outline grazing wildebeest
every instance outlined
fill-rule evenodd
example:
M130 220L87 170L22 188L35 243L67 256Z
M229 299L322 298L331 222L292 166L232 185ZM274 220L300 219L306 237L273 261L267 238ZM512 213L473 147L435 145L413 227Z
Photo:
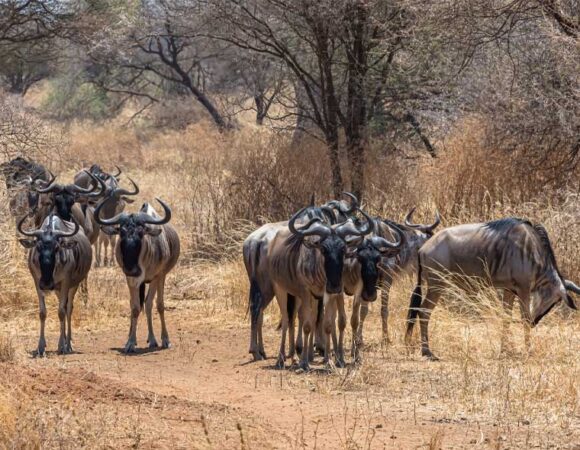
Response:
M558 302L563 301L572 309L577 308L567 290L580 294L580 288L563 277L559 271L553 250L545 227L517 218L507 218L485 223L466 224L448 228L439 232L420 249L418 255L418 276L417 285L411 299L406 339L409 343L417 315L420 321L422 355L436 360L428 345L428 325L431 314L446 284L445 278L450 275L477 277L489 281L493 287L504 290L503 305L506 313L511 314L514 296L518 298L524 325L526 347L529 348L530 327L534 327ZM427 291L423 299L421 284L427 283ZM530 302L531 294L535 294L535 300Z
M375 234L389 240L395 238L392 230L397 229L402 230L405 236L405 242L402 246L400 252L387 264L383 265L380 282L381 290L381 318L383 339L383 345L390 342L388 329L389 307L389 291L394 281L406 275L411 275L417 271L417 252L433 235L436 228L440 223L440 216L436 211L434 223L427 225L415 224L410 221L416 208L412 208L405 218L403 224L380 218L375 219ZM363 301L361 305L359 329L356 334L356 339L359 346L363 345L363 332L364 322L368 314L369 304Z
M299 308L307 350L302 351L300 366L306 370L309 366L309 352L311 335L315 321L312 309L316 310L316 298L323 298L325 306L325 330L328 341L338 308L339 319L339 340L336 351L338 365L344 365L344 357L342 349L346 315L344 310L342 274L349 238L363 236L372 232L372 225L369 220L362 228L357 228L351 221L332 226L326 223L319 217L312 217L305 225L297 226L297 220L303 218L308 208L303 208L294 215L288 223L282 222L265 225L248 236L244 243L243 249L244 261L250 282L250 307L252 326L250 352L256 360L265 358L261 333L263 312L275 295L282 314L282 335L277 367L284 367L286 332L290 332L290 354L294 351L294 326L289 326L289 321L295 312L287 310L295 306ZM329 359L328 350L325 354L325 362Z
M90 243L77 222L71 223L63 220L54 214L50 214L44 221L41 228L33 231L27 231L22 229L26 216L18 224L18 231L31 239L21 239L20 243L26 248L30 249L28 257L28 266L35 283L39 302L40 314L40 335L37 352L41 357L45 352L46 345L45 334L45 323L47 315L45 301L45 295L47 291L55 291L59 299L59 305L58 314L60 322L60 336L58 346L58 353L72 353L72 329L71 320L73 308L74 296L81 282L86 279L92 260L92 251Z
M101 218L102 211L111 200L115 193L110 197L106 198L97 205L95 212L95 218L105 232L121 235L116 246L116 258L125 275L130 294L131 318L129 337L124 349L127 353L135 351L137 321L144 304L146 312L148 325L148 339L149 347L153 348L158 346L153 330L152 315L153 300L157 292L157 307L162 326L161 335L163 348L168 348L170 343L164 316L164 287L167 274L176 265L180 251L180 243L178 235L174 228L168 223L171 218L171 208L161 200L157 199L165 212L162 219L149 204L145 203L139 212L130 214L121 213L109 219ZM146 284L150 285L146 295Z

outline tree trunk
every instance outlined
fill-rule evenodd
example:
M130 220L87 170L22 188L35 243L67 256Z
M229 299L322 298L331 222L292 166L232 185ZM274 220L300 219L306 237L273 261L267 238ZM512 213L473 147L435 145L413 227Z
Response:
M331 175L331 186L334 197L338 199L341 197L343 190L343 182L340 164L338 136L327 136L327 142L330 165Z

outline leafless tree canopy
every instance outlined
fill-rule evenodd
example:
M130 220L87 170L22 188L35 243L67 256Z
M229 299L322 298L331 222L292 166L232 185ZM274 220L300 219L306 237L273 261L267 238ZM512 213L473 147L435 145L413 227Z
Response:
M54 0L8 0L0 3L0 81L5 91L24 95L36 81L75 75L74 88L84 89L82 101L113 114L129 100L137 104L136 117L152 107L179 99L194 106L223 132L236 127L236 114L244 110L255 110L255 124L293 131L295 151L299 151L307 134L325 143L330 169L329 184L336 195L347 187L361 196L365 187L365 171L369 142L379 140L387 151L414 147L435 158L446 135L466 119L477 118L485 129L489 148L514 153L528 160L534 169L559 166L573 171L580 159L580 103L579 99L580 45L579 5L577 0L318 0L150 0L130 3L111 0L60 1Z

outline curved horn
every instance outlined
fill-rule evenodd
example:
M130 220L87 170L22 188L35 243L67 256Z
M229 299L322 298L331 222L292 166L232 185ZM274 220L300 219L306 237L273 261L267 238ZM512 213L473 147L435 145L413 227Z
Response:
M22 227L25 221L28 217L28 215L26 215L18 222L17 227L18 232L25 236L32 237L36 237L41 235L43 231L41 229L30 231L24 231Z
M576 285L576 284L569 280L564 280L564 285L566 289L567 290L571 291L577 294L580 294L580 287Z
M342 194L345 196L349 197L351 201L350 206L349 208L344 210L342 208L341 211L345 214L352 214L355 210L359 209L359 202L357 197L353 194L349 192L343 192Z
M89 194L93 193L98 189L99 185L99 184L96 177L88 171L84 170L85 173L89 175L93 182L91 187L85 188L84 188L74 184L67 185L68 190L75 193L82 194Z
M320 209L323 215L327 217L330 224L335 224L336 222L336 217L332 208L326 205L324 205L320 207Z
M405 218L405 225L412 228L416 229L425 233L433 233L434 229L440 224L441 220L440 215L437 210L436 213L435 221L430 225L415 224L411 222L412 216L416 209L414 206L409 212Z
M172 213L170 207L164 202L160 199L156 197L156 199L160 204L164 210L165 216L162 218L157 218L145 213L139 213L139 217L143 222L147 224L158 225L162 225L168 223L171 219Z
M340 225L335 229L336 233L344 239L348 236L364 236L370 233L374 230L374 222L372 218L362 210L358 209L363 215L366 219L366 224L364 228L360 228L356 226L352 220L350 220Z
M59 230L55 230L53 233L55 237L60 238L71 237L78 233L80 227L77 221L73 218L72 222L74 223L75 227L72 232L67 232Z
M119 224L121 219L126 215L122 212L110 219L100 219L100 212L104 204L112 198L110 196L99 203L95 209L94 214L95 221L100 225L107 226L111 226Z
M313 218L305 225L297 229L295 225L296 220L302 215L307 208L304 207L292 216L289 221L288 226L292 234L297 235L304 237L315 235L325 238L332 234L332 230L327 226L321 223L321 219L317 217Z
M129 177L127 177L132 184L133 186L133 190L132 192L126 189L122 188L120 188L114 189L113 195L117 197L119 197L123 195L127 195L132 196L139 194L140 190L137 184Z
M55 183L56 177L53 173L49 171L50 176L51 178L50 180L46 182L45 188L41 188L37 186L36 185L34 189L38 192L41 193L49 193L53 192L58 189L62 191L62 186L59 185Z
M398 237L397 243L393 243L389 241L384 238L380 238L387 243L385 244L383 241L382 246L383 248L394 249L401 249L406 242L406 235L397 225L392 222L388 221L383 221L383 223L393 230Z
M116 165L114 167L116 168L118 173L116 174L110 174L112 177L117 178L122 174L122 170Z

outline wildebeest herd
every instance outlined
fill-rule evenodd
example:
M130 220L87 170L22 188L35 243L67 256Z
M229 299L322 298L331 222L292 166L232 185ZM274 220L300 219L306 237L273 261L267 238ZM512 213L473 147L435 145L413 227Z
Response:
M561 301L576 310L570 291L580 295L580 288L560 273L545 227L519 218L507 218L485 223L459 225L435 232L441 221L438 213L431 225L414 224L412 209L402 223L371 216L361 208L355 196L345 192L345 198L317 205L313 202L295 213L288 221L266 224L250 234L243 244L243 257L250 284L249 305L251 320L250 351L256 361L266 358L262 333L264 310L276 296L281 315L281 339L276 366L283 369L287 359L300 355L300 368L308 370L317 350L323 353L325 363L330 363L332 349L337 367L345 366L344 336L347 323L345 295L354 296L351 319L353 360L360 361L363 338L363 325L371 302L375 301L380 290L383 340L388 343L388 299L390 285L402 274L417 274L417 285L411 297L407 321L406 340L408 344L416 319L420 321L422 355L436 360L429 347L428 326L430 316L450 276L481 278L503 293L503 307L509 315L517 297L524 323L526 346L529 342L529 329ZM96 250L95 266L112 264L114 255L126 278L130 296L131 322L125 352L135 352L137 320L144 307L147 319L149 348L158 346L153 330L152 309L155 295L161 323L161 347L168 348L170 343L164 316L164 287L167 274L176 265L180 251L179 236L171 225L171 209L164 201L157 199L163 211L162 217L146 202L137 213L124 213L125 208L139 192L139 186L129 178L131 189L120 188L120 168L112 175L96 164L79 171L71 184L58 184L55 176L39 164L19 157L0 165L10 200L10 211L15 216L21 244L28 249L28 265L37 290L40 310L40 335L37 353L43 356L46 346L44 331L46 316L45 295L52 290L58 295L60 328L59 353L71 353L71 318L76 290L86 293L87 277L93 263L93 245Z

